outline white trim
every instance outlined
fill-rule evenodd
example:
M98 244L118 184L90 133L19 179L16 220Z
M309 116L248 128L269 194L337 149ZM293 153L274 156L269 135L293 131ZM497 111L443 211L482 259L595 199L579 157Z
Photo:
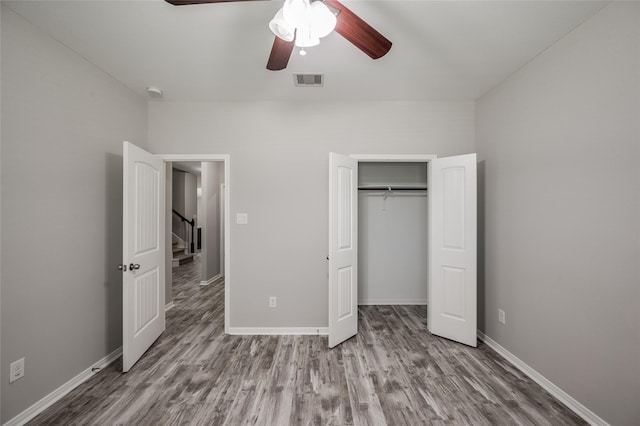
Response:
M429 161L437 158L437 155L425 154L406 155L378 154L350 154L350 158L351 157L355 159L359 162L429 162Z
M25 410L4 424L3 426L19 426L23 425L38 415L65 396L74 389L85 382L107 366L121 357L122 353L122 346L77 375L73 378L59 387L49 394L29 407Z
M358 301L358 305L427 305L427 298L422 298L420 299L364 299Z
M202 162L227 161L229 156L228 154L155 154L159 157L165 161L173 162L178 161L185 161Z
M224 208L225 214L224 232L225 236L225 260L224 264L225 278L225 286L224 293L225 297L224 318L224 328L225 334L229 334L230 323L231 275L231 253L230 249L231 233L230 210L231 202L230 191L231 187L230 172L230 155L226 154L156 154L165 161L196 161L201 162L216 161L220 161L224 163L224 168L225 190L224 194L225 198L225 204Z
M489 347L542 387L553 396L564 404L588 423L595 426L610 426L608 423L575 399L552 382L506 349L485 334L478 330L478 338L484 342Z
M221 219L218 224L220 235L220 243L219 247L220 255L220 265L221 271L220 275L224 277L224 268L225 264L224 260L225 256L225 234L224 236L225 228L224 222L225 220L225 206L226 202L224 197L225 195L225 183L220 183L220 204L218 213Z
M169 311L171 309L175 306L173 300L172 301L165 305L165 312Z
M227 334L234 335L321 335L323 336L328 335L328 327L230 327Z
M207 280L201 281L200 284L202 286L206 286L214 282L222 277L221 274L218 274L213 277Z

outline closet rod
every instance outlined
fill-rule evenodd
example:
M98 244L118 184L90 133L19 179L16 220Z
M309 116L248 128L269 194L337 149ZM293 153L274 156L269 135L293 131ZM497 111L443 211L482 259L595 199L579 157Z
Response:
M419 191L423 191L427 190L427 187L423 187L401 186L366 186L364 187L358 187L358 190L374 190L397 191L412 191L410 190Z

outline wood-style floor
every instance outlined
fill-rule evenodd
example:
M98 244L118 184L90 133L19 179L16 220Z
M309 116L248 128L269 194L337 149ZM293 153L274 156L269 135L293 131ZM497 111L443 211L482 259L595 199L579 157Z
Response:
M426 326L426 309L422 306L362 306L359 312L359 334L336 348L328 350L326 336L230 336L223 333L224 283L219 282L203 287L199 286L198 261L174 269L174 308L167 312L167 330L129 373L121 374L121 362L116 362L90 379L33 420L30 424L77 425L573 425L586 423L482 343L475 349L429 335Z

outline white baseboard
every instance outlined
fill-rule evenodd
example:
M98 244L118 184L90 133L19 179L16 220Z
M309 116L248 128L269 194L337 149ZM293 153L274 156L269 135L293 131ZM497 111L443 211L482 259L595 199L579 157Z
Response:
M169 302L169 303L165 305L165 312L169 311L171 309L175 306L173 301Z
M596 426L610 426L606 421L601 418L560 388L541 374L489 337L478 330L478 338L484 342L488 346L542 387L548 392L591 425Z
M2 426L19 426L23 425L62 398L78 386L85 382L104 368L119 358L122 354L122 346L99 361L56 389L52 392L7 422Z
M358 305L427 305L427 299L426 298L422 299L364 299L358 301Z
M210 284L221 278L223 276L220 274L218 274L208 280L204 281L201 281L200 284L201 286L205 286Z
M229 327L228 334L233 335L328 335L328 327Z

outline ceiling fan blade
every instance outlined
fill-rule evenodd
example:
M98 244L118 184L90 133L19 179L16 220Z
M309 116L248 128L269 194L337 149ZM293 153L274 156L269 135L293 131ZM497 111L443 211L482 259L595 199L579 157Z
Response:
M187 5L202 4L219 3L228 2L251 1L257 1L255 0L164 0L167 2L173 5L178 6Z
M268 60L266 68L273 71L281 70L286 68L292 52L294 47L294 41L288 42L279 38L280 37L275 37L271 52Z
M337 0L324 0L327 5L340 11L337 17L337 23L335 31L341 35L358 48L373 59L377 59L385 55L391 49L392 43L385 37Z

